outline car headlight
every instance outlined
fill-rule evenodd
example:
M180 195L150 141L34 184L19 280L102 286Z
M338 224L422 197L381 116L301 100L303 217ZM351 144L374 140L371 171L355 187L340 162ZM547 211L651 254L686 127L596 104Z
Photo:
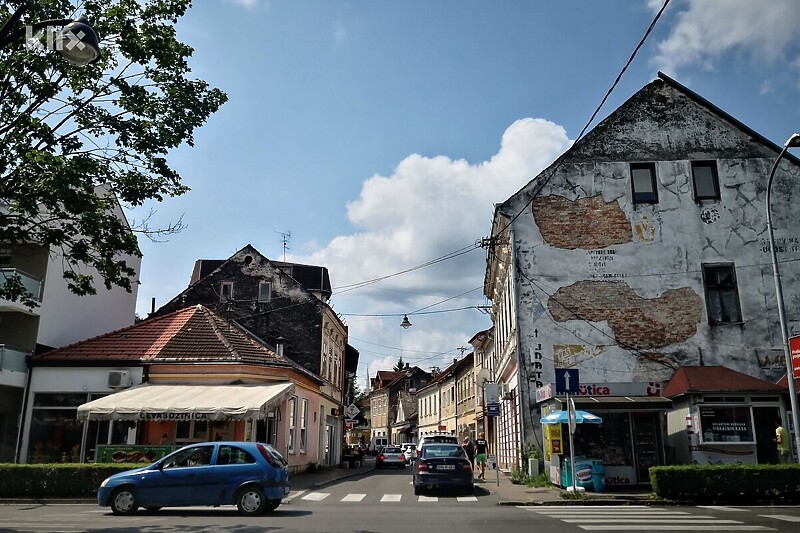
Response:
M100 488L104 488L108 483L110 479L111 478L108 478L104 479L100 486Z

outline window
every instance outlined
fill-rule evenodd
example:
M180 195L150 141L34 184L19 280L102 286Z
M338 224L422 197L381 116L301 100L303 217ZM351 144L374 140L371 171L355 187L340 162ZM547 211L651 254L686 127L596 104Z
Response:
M710 325L737 323L741 322L741 318L735 272L733 265L703 265L703 275L706 295L707 309L709 316Z
M654 163L631 163L630 168L631 173L632 195L634 204L645 203L658 203L656 175Z
M258 302L269 302L271 298L271 282L259 282Z
M716 165L716 161L694 161L691 163L695 201L706 200L716 200L720 199L720 192Z
M297 412L296 397L292 397L288 402L288 412L289 418L288 422L289 428L289 452L293 453L295 451L296 443L296 430Z
M300 450L305 452L306 448L307 424L308 404L308 400L303 398L302 405L300 415Z
M226 302L233 299L233 282L222 282L220 290L220 302Z

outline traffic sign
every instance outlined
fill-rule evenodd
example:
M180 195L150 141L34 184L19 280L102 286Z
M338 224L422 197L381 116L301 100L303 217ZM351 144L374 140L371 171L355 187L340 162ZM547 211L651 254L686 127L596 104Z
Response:
M352 403L345 408L345 413L347 417L351 419L358 415L360 411L357 406L353 403Z
M575 395L579 393L579 372L577 368L572 369L556 368L555 371L555 390L556 394L566 394Z

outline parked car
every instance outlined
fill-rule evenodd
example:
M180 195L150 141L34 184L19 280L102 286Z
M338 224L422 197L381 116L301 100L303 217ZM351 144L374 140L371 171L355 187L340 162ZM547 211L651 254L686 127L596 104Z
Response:
M448 488L459 489L468 494L474 494L474 482L472 465L463 447L456 443L428 443L422 445L415 463L412 475L414 494L419 496L425 490Z
M409 464L413 462L416 458L416 443L402 443L401 448L406 458L406 463Z
M280 453L268 444L249 442L208 442L189 445L170 454L150 465L112 475L101 483L98 493L98 505L110 508L115 515L129 515L135 513L140 506L152 511L167 507L205 505L209 506L236 505L241 515L255 515L276 509L290 490L287 462Z
M406 464L406 458L401 448L397 446L385 446L376 458L376 468L392 467L405 468Z

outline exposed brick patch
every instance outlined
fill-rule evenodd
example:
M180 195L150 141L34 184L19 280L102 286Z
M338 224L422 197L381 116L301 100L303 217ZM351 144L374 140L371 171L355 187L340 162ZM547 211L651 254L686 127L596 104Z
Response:
M563 322L571 320L604 321L608 322L619 344L637 350L657 349L686 340L696 334L702 313L702 300L693 290L687 287L667 290L659 298L649 299L640 297L624 282L581 281L572 285L560 288L548 301L548 310L556 321Z
M631 242L632 238L631 224L616 201L605 203L600 195L577 199L573 202L561 195L538 196L533 203L532 210L534 219L546 243L552 246L565 249L596 249Z

